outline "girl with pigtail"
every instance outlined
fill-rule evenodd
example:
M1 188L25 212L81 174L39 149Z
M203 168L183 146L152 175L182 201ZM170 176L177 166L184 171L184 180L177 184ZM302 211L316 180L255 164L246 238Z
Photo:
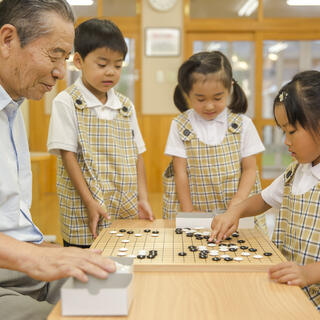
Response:
M202 52L195 54L182 64L178 73L178 84L174 93L174 103L181 113L172 122L165 151L166 155L172 156L172 160L164 175L164 199L163 214L164 218L172 218L179 211L188 212L197 211L202 212L223 211L247 198L251 194L257 194L261 189L256 163L256 154L264 151L264 147L250 118L244 115L247 109L247 99L244 92L233 77L231 65L225 55L217 51L211 52ZM256 217L256 225L266 232L265 216Z

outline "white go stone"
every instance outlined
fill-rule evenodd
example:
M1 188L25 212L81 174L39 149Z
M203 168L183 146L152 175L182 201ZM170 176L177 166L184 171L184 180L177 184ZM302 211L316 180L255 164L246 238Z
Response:
M129 243L131 241L127 239L125 239L120 242L125 243Z
M237 261L242 261L244 259L241 257L235 257L234 260Z
M123 256L127 255L127 252L123 252L119 251L117 254L119 255L117 256Z
M242 252L241 255L244 256L250 256L250 253L248 252Z
M261 255L254 255L253 258L257 259L261 259L264 257Z
M158 237L160 235L158 234L152 233L151 236L154 237Z
M120 233L119 234L118 232L117 237L121 237L125 234Z
M222 246L220 246L219 250L223 252L227 252L229 250L228 247Z
M207 231L204 231L202 234L205 236L209 236L211 233Z
M209 253L210 256L218 256L219 254L220 253L216 250L211 250Z
M141 237L143 235L141 234L135 234L135 237Z
M210 247L215 247L217 245L214 243L208 243L207 245Z
M132 258L136 258L136 255L132 254L130 255L129 255L126 257Z
M226 254L222 255L221 254L221 258L226 259L224 258L229 258L230 256Z
M198 246L198 250L203 251L203 250L207 250L207 247L205 246Z
M128 251L128 248L122 247L124 248L119 248L118 250L122 252L124 252Z
M112 230L108 233L112 234L116 234L118 232L114 230Z

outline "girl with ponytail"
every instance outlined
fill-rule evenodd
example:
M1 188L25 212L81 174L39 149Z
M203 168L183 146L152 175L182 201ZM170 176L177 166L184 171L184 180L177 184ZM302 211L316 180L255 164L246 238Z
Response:
M172 160L164 175L164 218L172 218L177 211L189 212L194 211L204 212L223 211L245 199L251 194L257 194L261 189L256 163L256 154L264 151L264 147L250 118L244 115L247 109L247 99L244 92L233 77L231 65L225 55L217 51L211 52L202 52L195 54L182 64L178 72L178 84L174 93L174 103L181 113L172 122L165 152L166 155L172 156ZM256 217L256 224L266 232L265 217Z

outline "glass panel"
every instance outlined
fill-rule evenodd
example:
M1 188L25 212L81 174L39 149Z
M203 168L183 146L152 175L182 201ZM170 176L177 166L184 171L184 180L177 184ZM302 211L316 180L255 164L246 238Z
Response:
M263 118L273 118L273 110L272 112L273 101L278 91L284 84L291 80L294 75L300 71L312 69L316 69L320 70L320 41L268 41L264 41L264 54L263 87L263 108L262 112Z
M272 179L277 177L284 172L285 169L293 159L284 143L284 136L282 132L278 127L274 126L265 126L263 129L263 140L266 150L262 155L262 179Z
M320 7L314 6L292 6L288 5L286 0L264 0L263 4L264 12L264 17L268 18L289 17L307 17L305 18L312 17L320 17L319 10L320 12Z
M115 86L116 90L130 98L130 99L134 104L134 97L135 99L134 90L136 77L135 70L135 39L129 38L125 38L128 48L128 52L126 58L124 62L122 71L119 83ZM81 72L74 66L73 61L72 55L67 62L67 85L69 86L74 83L81 74Z
M116 0L103 0L103 16L108 17L116 16L120 17L122 16L123 17L136 16L136 0L120 0L122 1Z
M72 6L73 11L75 15L76 19L82 17L96 17L97 15L97 0L93 0L93 4L88 6Z
M240 18L245 17L256 18L257 14L258 0L229 0L225 1L219 0L190 0L190 17L193 18Z
M194 41L193 46L193 54L202 51L212 51L216 50L220 51L225 54L228 58L232 65L234 77L242 88L246 94L248 101L248 109L247 113L250 117L254 117L254 92L255 70L255 56L254 43L250 41L207 41Z

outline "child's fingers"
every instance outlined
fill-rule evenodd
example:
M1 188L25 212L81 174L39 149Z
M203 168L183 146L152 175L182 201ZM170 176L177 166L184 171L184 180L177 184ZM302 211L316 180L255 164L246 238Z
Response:
M297 286L302 287L303 285L302 286L302 282L301 280L297 278L298 279L289 280L287 283L288 285L293 286Z
M89 223L89 227L91 232L93 235L94 239L98 238L97 237L97 231L96 233L97 225L97 221L90 221Z
M277 279L277 282L282 283L286 283L287 285L287 283L296 279L297 279L296 276L297 275L291 274L286 274Z

